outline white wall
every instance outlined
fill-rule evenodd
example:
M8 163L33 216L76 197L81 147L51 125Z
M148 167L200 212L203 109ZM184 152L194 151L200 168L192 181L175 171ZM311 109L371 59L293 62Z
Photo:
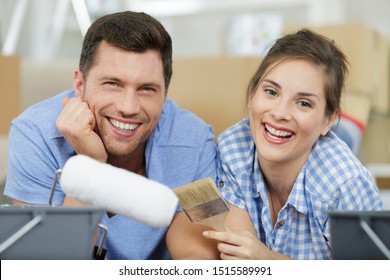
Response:
M276 13L281 15L285 24L321 24L357 21L363 22L383 33L390 39L390 1L385 0L257 0L198 0L204 7L191 14L164 16L156 12L156 16L165 24L172 36L174 44L174 56L179 57L218 56L224 52L224 31L228 20L233 15L246 12L257 13ZM80 49L82 38L81 32L78 28L77 21L69 1L69 10L66 17L66 32L62 33L59 46L53 50L53 44L51 40L53 34L54 12L57 4L64 0L0 0L0 47L5 40L12 13L17 1L27 1L29 6L28 11L24 19L23 26L16 52L23 57L36 60L47 60L68 58L77 59ZM143 9L139 4L152 4L153 0L133 1L120 0L110 1L111 5L101 5L109 1L87 0L87 4L98 4L104 7L109 12L131 8L133 2L138 3L136 9ZM102 15L106 12L90 7L92 16Z
M386 0L365 0L361 1L351 0L343 0L346 4L347 10L346 17L346 21L358 21L366 23L369 26L377 30L386 36L390 39L390 1Z

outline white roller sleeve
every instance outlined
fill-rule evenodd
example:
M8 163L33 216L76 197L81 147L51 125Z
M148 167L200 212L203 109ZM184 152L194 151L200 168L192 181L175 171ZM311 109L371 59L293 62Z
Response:
M107 210L136 220L142 223L155 227L163 227L169 225L175 213L178 202L177 197L171 189L162 184L137 174L113 166L108 164L102 163L84 155L77 155L68 159L63 168L60 179L60 183L63 191L67 195L77 199L82 202L89 203L95 206L101 207Z

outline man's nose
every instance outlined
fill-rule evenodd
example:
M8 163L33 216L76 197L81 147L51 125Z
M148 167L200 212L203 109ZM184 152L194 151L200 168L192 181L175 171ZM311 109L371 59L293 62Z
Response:
M139 113L141 108L138 94L135 91L131 90L127 90L119 99L116 105L117 109L125 115L134 115Z

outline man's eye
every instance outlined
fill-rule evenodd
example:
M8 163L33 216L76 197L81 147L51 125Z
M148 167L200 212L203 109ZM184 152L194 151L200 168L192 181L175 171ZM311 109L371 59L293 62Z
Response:
M140 90L144 93L152 93L156 91L154 88L150 87L144 87Z
M105 82L105 84L109 86L116 87L118 86L118 83L116 82L108 81L110 82Z

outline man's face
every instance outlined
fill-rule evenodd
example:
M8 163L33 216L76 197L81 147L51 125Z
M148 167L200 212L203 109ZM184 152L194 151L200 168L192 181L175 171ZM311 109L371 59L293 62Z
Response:
M79 77L82 81L76 87L76 94L82 97L88 104L96 119L95 131L101 138L109 156L118 157L130 156L136 150L143 149L148 138L157 125L166 99L166 91L161 57L159 51L149 50L143 53L130 52L110 45L103 41L98 48L95 60L85 81L79 72Z

